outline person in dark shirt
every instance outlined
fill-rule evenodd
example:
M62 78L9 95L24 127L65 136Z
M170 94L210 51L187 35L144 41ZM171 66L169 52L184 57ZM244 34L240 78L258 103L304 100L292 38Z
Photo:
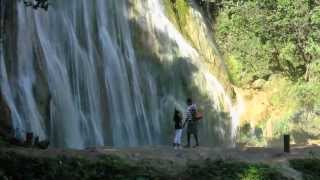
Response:
M174 144L174 149L181 149L181 142L182 128L183 124L182 126L182 116L180 112L176 109L175 108L174 116L173 121L174 119L175 129L175 134L174 141L173 146Z

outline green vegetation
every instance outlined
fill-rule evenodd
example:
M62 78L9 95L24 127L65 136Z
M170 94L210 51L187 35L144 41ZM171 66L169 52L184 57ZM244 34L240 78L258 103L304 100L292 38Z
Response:
M230 58L236 58L240 69L244 72L243 77L262 78L268 77L274 73L280 73L294 80L302 78L308 80L319 72L320 38L320 6L318 1L310 0L263 0L254 0L250 1L223 1L225 5L217 17L216 22L216 35L221 49L224 53L226 58L230 61ZM234 79L241 81L238 77Z
M269 179L276 180L280 180L290 179L285 177L275 169L263 164L251 164L229 160L224 160L212 161L208 160L201 164L197 164L189 165L187 171L188 176L191 179L214 179L235 180L239 179L244 180L265 180Z
M176 24L175 25L179 27L180 31L183 32L185 31L185 25L187 24L189 12L189 5L187 0L164 0L163 2L165 7L166 13L172 22Z
M107 179L214 179L235 180L239 179L244 180L278 180L290 179L285 177L275 169L267 165L261 164L253 164L229 160L219 160L215 161L209 160L198 162L192 162L184 168L181 168L177 165L165 165L160 167L161 163L167 163L165 162L159 162L156 160L142 160L136 162L114 156L102 156L91 160L80 157L67 157L63 156L59 157L37 157L34 155L27 155L11 152L0 152L0 176L7 177L10 179L22 179L26 180L37 179Z
M225 0L205 1L199 0L198 2L208 14L208 17L213 17L215 36L220 49L227 63L229 72L229 77L232 83L240 87L252 88L256 81L262 79L266 82L260 90L270 94L270 107L273 111L268 110L267 117L256 126L258 127L266 127L267 122L271 122L272 126L272 133L274 138L279 138L285 133L289 133L294 134L294 140L300 142L302 136L306 139L315 139L320 137L319 128L315 125L319 122L320 106L320 2L313 0ZM244 135L242 139L246 139L248 136Z
M13 179L22 179L26 180L37 179L48 179L46 180L55 179L83 179L81 180L90 179L134 179L138 178L147 179L153 179L157 178L159 179L163 176L160 170L152 167L147 167L143 161L140 165L136 165L118 157L112 156L104 156L95 161L82 158L68 157L63 156L54 158L44 157L36 157L28 155L28 156L11 152L0 153L0 158L1 162L0 167L0 172L2 171L4 175Z
M269 81L266 82L261 90L263 93L256 95L256 101L262 100L266 105L264 110L258 109L254 109L260 111L264 111L265 116L256 116L255 127L249 127L249 131L245 126L246 124L242 125L241 132L239 137L240 143L245 143L251 146L257 145L259 146L268 145L281 145L283 133L284 134L290 133L292 138L292 143L301 144L308 144L310 140L317 140L320 136L320 129L319 125L320 121L319 114L319 96L320 98L319 84L311 82L308 82L301 80L295 82L283 76L271 76ZM259 128L263 130L264 137L258 139L256 136L255 130ZM262 94L267 94L266 97L258 97Z
M253 146L257 146L261 147L266 145L267 142L263 138L263 128L257 126L252 128L248 122L240 127L240 131L238 140L238 144L240 145Z
M282 135L287 133L291 134L295 143L300 144L306 144L309 139L318 139L320 134L319 123L318 111L320 100L319 101L320 94L319 83L308 82L301 80L294 82L288 79L279 77L269 82L269 87L265 88L265 90L273 93L270 100L271 106L279 113L270 113L269 117L264 121L269 121L273 123L272 133L272 137L281 139Z
M194 43L195 43L193 38L192 38L188 28L189 23L194 20L190 17L190 8L189 1L187 0L163 0L163 2L166 14L170 20L176 27L193 46L194 47L196 47Z
M304 180L316 180L320 179L320 159L314 158L310 158L308 159L296 159L290 160L290 165L295 169L301 172L302 172Z

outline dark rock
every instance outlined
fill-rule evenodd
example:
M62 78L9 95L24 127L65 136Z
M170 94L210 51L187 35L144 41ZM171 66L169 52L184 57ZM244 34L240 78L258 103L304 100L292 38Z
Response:
M10 145L19 146L23 146L24 144L25 143L21 140L14 137L13 137L11 138L10 138L8 142L9 142Z
M2 137L6 139L11 139L9 138L13 137L13 130L12 125L11 114L10 110L5 101L0 92L0 94L0 128L0 137Z
M35 147L39 148L40 149L47 149L49 147L50 143L48 140L44 140L42 141L37 142L39 143L35 143Z
M3 180L8 180L8 179L2 171L0 171L0 179Z
M51 143L47 140L40 141L39 138L40 137L36 137L34 141L34 147L41 149L47 149L50 144Z

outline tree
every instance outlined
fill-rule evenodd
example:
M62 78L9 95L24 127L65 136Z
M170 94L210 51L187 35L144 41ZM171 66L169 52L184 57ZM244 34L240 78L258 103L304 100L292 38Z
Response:
M219 45L227 59L235 58L247 76L260 78L267 77L273 73L281 73L292 79L298 79L304 77L308 73L308 69L312 63L320 57L320 2L313 0L258 0L246 1L223 1L224 5L217 17L216 26L216 35Z
M48 10L49 4L48 0L24 0L24 4L27 6L33 7L35 9L42 8L40 9Z

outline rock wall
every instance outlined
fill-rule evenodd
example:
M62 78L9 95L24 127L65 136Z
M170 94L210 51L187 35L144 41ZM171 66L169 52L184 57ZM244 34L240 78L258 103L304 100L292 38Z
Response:
M3 136L1 137L9 138L11 136L12 132L12 124L11 119L10 110L3 99L1 93L0 95L0 137Z
M14 43L16 40L16 36L7 36L8 32L15 34L16 24L16 18L15 7L16 1L12 1L0 0L0 58L3 57L8 57L9 61L7 61L8 63L7 65L14 61L16 54L14 51L9 51L9 49L16 49L16 43ZM0 93L0 136L7 138L8 138L13 135L12 126L12 122L10 109L8 106L2 93Z
M177 1L163 0L166 10L167 14L170 18L173 23L179 28L182 33L199 53L201 57L210 69L213 74L215 74L228 90L232 89L231 88L227 68L216 44L214 37L212 33L212 29L207 21L206 17L204 17L201 8L197 5L196 1L190 0L192 1L175 0Z
M1 29L1 37L3 45L3 51L6 61L5 61L8 73L8 74L12 74L16 72L14 66L9 66L16 61L17 57L17 43L16 45L17 39L17 12L16 5L17 1L15 0L11 1L5 0L1 0L1 23L3 27Z

